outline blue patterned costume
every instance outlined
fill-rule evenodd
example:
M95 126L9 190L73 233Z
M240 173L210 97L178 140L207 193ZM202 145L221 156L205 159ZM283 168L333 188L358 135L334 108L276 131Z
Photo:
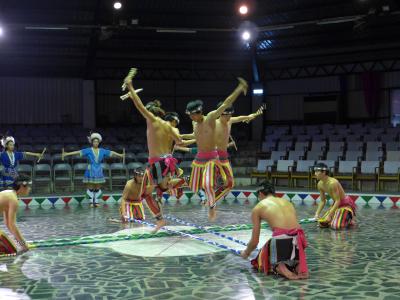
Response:
M103 171L101 164L104 158L111 156L111 151L103 148L98 148L98 154L97 156L92 148L85 148L80 151L80 155L86 157L88 160L88 167L85 172L83 182L93 184L100 184L105 182Z
M22 152L15 151L10 153L6 151L3 151L0 156L0 159L4 169L2 173L2 177L4 188L7 188L12 187L13 184L15 179L18 175L18 173L16 169L18 165L18 162L24 158L25 154Z

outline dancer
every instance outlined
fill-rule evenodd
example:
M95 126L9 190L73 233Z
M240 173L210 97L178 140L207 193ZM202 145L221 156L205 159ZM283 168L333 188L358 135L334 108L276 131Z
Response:
M0 156L1 162L4 167L4 169L2 173L2 177L3 183L5 189L10 188L13 186L15 179L18 175L17 168L19 161L23 159L27 156L37 157L39 161L44 155L45 148L42 153L24 152L15 151L15 141L14 137L10 136L6 136L2 138L1 143L4 149Z
M143 204L143 195L147 195L150 194L142 191L142 187L143 179L145 172L143 168L139 167L134 170L133 179L128 180L123 191L120 207L121 221L124 223L134 219L139 220L145 220L145 216Z
M183 170L177 164L177 172L175 176L171 179L168 185L168 189L167 193L174 196L178 199L183 195L183 186L188 184L186 179L185 179ZM166 121L173 127L176 134L180 135L179 129L177 127L180 122L179 115L175 112L169 112L165 114L164 120ZM188 140L184 140L177 146L173 140L171 146L171 150L172 156L176 149L182 148L186 149L185 145L186 146L196 143L195 139L190 139ZM157 188L157 193L158 201L162 201L162 193L167 191Z
M193 135L196 141L199 152L197 154L192 164L192 169L190 181L190 186L193 192L197 193L200 188L204 189L207 197L209 208L209 220L215 220L216 216L216 204L214 187L215 183L215 168L218 168L221 175L223 176L223 170L219 162L215 135L216 127L216 121L221 115L225 109L231 106L241 93L246 94L248 86L247 82L243 78L238 78L239 84L231 95L227 97L221 106L216 110L212 111L206 115L203 115L203 102L199 100L192 101L187 104L186 112L190 117L193 122ZM190 138L192 135L186 135Z
M319 180L317 187L320 192L320 201L314 217L318 220L319 227L329 227L336 230L350 227L350 226L354 225L354 219L356 212L356 206L352 198L346 195L343 188L337 179L328 176L329 170L326 164L322 163L317 163L314 168L316 178ZM333 199L334 203L323 216L319 218L320 214L326 203L326 192Z
M229 159L229 155L227 150L229 145L229 140L232 139L231 134L231 130L232 124L243 122L248 123L253 120L258 116L262 115L265 108L266 107L262 106L256 112L251 114L247 116L242 116L232 117L234 110L233 106L230 106L223 112L219 119L216 120L216 128L215 132L218 155L221 166L223 170L222 174L226 176L221 176L223 183L220 187L218 187L215 193L215 200L216 202L223 198L230 192L234 185L234 180L232 168ZM223 102L219 102L218 107L223 106ZM230 142L235 145L234 141Z
M256 258L250 261L254 268L261 272L267 273L277 273L289 279L304 279L309 277L305 252L304 250L307 246L306 238L302 229L297 220L296 210L290 201L274 196L275 192L274 186L268 182L264 182L261 188L257 191L260 202L253 208L251 217L253 225L252 235L247 247L241 254L243 258L247 259L252 252L258 245L262 220L266 221L273 230L272 238L267 241L258 254Z
M99 146L102 141L102 136L98 133L93 133L87 138L92 147L83 149L78 151L68 152L62 152L62 161L66 157L74 155L78 155L86 157L88 161L88 165L87 169L84 174L83 182L87 185L87 195L91 201L91 206L96 208L99 204L97 200L101 198L102 191L101 190L101 185L106 182L103 173L102 162L106 157L116 156L124 159L125 155L124 153L122 154L99 147Z
M11 190L7 190L0 192L0 213L3 213L4 217L4 222L9 231L12 233L20 247L22 252L28 251L29 249L28 245L19 230L16 224L16 216L18 209L18 197L23 196L29 196L31 182L29 177L23 174L19 174L15 179ZM17 247L5 233L0 230L0 254L17 254Z
M156 232L167 223L163 218L161 209L159 203L155 201L151 194L156 186L161 190L167 190L172 176L178 173L176 166L177 161L171 154L173 142L180 144L182 139L171 124L161 118L165 117L165 112L161 108L160 102L151 102L144 106L140 98L132 85L132 79L135 75L137 70L133 68L124 80L123 89L128 88L130 97L135 106L145 119L147 126L147 141L149 152L149 166L146 170L143 180L143 190L149 188L149 192L145 198L148 206L156 219L156 226L154 232Z

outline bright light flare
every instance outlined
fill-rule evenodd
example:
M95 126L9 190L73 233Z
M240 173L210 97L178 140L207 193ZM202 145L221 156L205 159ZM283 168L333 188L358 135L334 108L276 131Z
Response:
M248 7L245 5L241 5L239 9L239 13L243 15L247 14L248 12Z
M242 34L242 39L246 41L248 41L251 37L251 35L249 31L244 31Z
M122 8L122 6L121 2L115 2L113 6L115 10L116 8L118 10Z

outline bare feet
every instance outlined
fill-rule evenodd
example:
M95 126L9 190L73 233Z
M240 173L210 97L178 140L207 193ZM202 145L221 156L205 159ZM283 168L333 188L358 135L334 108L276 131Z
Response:
M215 221L217 216L216 208L215 205L212 209L211 207L209 208L208 217L209 221Z
M276 268L277 273L290 280L294 280L299 279L298 275L292 272L288 269L284 263L279 263L277 267Z
M153 234L159 231L162 227L166 225L166 221L163 219L159 220L156 221L156 226L154 230L150 233L154 233Z

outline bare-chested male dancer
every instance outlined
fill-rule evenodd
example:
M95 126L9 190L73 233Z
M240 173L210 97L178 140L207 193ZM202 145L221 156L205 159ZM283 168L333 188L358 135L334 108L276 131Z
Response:
M167 223L163 218L160 206L152 196L153 189L157 186L162 189L167 189L171 175L175 174L176 170L176 161L171 154L171 146L174 140L178 145L181 141L179 136L171 125L160 117L164 117L164 111L159 107L158 103L152 102L144 106L132 85L132 78L136 73L136 69L132 69L124 80L124 84L129 90L129 95L135 106L146 120L147 128L147 141L149 152L149 166L146 170L143 180L143 191L148 190L148 186L151 192L144 194L148 206L157 220L154 232L156 232Z
M215 137L216 125L216 121L221 115L225 109L231 106L241 93L246 94L248 86L247 82L243 79L239 77L239 84L232 94L226 98L222 105L216 110L212 111L206 115L203 114L203 102L199 100L192 101L187 104L186 112L190 117L193 122L193 135L196 140L198 152L192 164L192 169L190 181L190 186L193 191L197 193L200 188L203 188L207 196L209 208L209 220L215 220L216 216L216 204L214 187L215 183L215 167L218 167L221 173L224 172L219 165L217 147Z
M215 137L217 148L219 160L225 176L222 176L223 181L223 185L218 188L215 193L215 201L217 202L228 194L234 185L234 180L232 168L229 159L229 155L227 150L229 146L230 142L229 142L231 135L231 126L236 123L243 122L249 123L251 121L262 114L264 109L264 105L254 113L247 116L243 116L231 117L234 112L233 106L229 106L231 107L226 108L219 119L216 120ZM223 101L218 104L218 108L223 105Z

